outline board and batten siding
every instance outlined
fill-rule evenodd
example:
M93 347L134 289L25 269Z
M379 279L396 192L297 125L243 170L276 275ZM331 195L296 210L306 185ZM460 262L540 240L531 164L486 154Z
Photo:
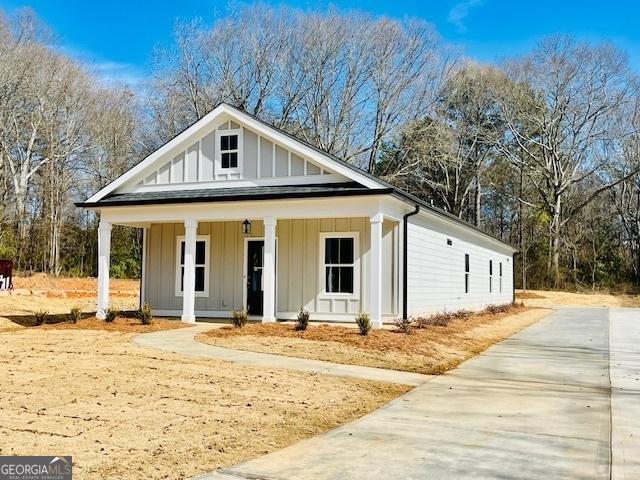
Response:
M333 219L279 219L276 227L277 247L277 311L279 318L293 318L302 305L309 311L315 319L331 320L333 316L352 317L367 305L368 299L370 224L368 218L337 218ZM195 312L229 312L243 307L245 237L241 232L241 223L234 222L199 222L197 235L209 235L209 293L207 297L195 297ZM151 224L148 230L145 280L145 297L154 310L174 311L178 316L182 309L182 297L175 294L177 237L184 235L184 224ZM359 296L353 299L329 298L322 295L320 245L321 233L356 232L359 238L360 276ZM385 219L383 226L383 315L395 318L398 312L398 224ZM260 238L264 235L262 221L254 220L249 238Z
M242 167L240 171L226 172L216 165L216 129L209 129L196 138L166 154L166 158L159 160L160 167L148 173L140 185L165 185L226 180L297 177L325 175L329 173L308 159L304 158L264 137L244 126L229 120L216 128L221 133L229 129L240 132L241 138L240 154Z
M408 227L408 263L407 267L408 297L408 314L413 315L427 314L437 312L450 312L462 309L471 310L480 310L491 304L503 304L513 302L513 261L511 251L471 233L430 216L422 215L411 217ZM465 294L465 254L469 254L469 292ZM492 292L489 291L489 261L493 260ZM500 291L500 263L502 263L502 291Z

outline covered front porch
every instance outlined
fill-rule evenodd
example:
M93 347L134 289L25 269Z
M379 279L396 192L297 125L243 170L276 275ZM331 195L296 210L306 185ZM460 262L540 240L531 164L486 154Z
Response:
M108 297L111 226L117 223L144 229L141 301L149 303L157 316L180 316L183 322L193 323L198 318L226 318L235 310L246 310L251 318L267 322L294 318L301 307L307 309L313 320L351 322L358 312L368 312L375 328L398 317L400 311L401 269L400 253L402 209L386 199L374 195L344 199L329 198L193 204L109 207L102 209L99 231L99 255L97 316L103 319L109 303Z

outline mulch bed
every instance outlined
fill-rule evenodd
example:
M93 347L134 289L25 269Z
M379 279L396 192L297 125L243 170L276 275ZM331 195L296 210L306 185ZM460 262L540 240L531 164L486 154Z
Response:
M433 341L441 345L458 345L463 334L476 327L494 323L510 315L528 310L525 306L516 305L503 312L496 313L480 312L461 319L454 319L445 326L430 326L423 328L412 328L410 335L396 330L371 330L367 336L360 335L358 329L347 327L323 324L316 325L310 324L307 330L302 331L296 330L295 325L279 323L259 324L251 324L241 328L225 327L208 331L202 335L211 338L225 338L241 336L292 338L324 342L333 342L381 352L394 351L411 354L423 354L428 351Z

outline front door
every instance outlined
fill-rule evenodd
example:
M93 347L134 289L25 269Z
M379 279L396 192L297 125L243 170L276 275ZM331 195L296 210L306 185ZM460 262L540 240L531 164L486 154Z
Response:
M247 284L247 311L249 315L261 316L263 313L263 293L262 278L263 262L264 240L247 240L247 270L246 274Z

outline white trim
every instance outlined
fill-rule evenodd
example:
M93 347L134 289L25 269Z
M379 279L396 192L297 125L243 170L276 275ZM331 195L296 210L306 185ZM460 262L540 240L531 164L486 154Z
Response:
M253 241L264 241L264 237L250 237L248 236L244 238L243 268L243 273L242 277L243 285L243 293L242 308L246 311L248 306L247 305L247 279L248 257L248 242ZM276 253L275 286L275 291L276 305L277 303L277 286L278 264L279 259L278 250L278 237L276 237Z
M205 241L205 261L204 265L205 273L205 280L204 291L195 291L195 297L208 297L209 293L209 281L210 251L210 235L196 235L196 242L201 241ZM184 265L180 265L181 243L185 241L185 235L178 235L176 238L176 249L175 272L175 280L174 285L176 297L183 297L183 292L180 288L181 278L181 267ZM195 268L203 265L194 263Z
M311 321L318 322L325 322L329 323L334 322L343 322L355 323L355 313L333 313L311 312L310 317ZM232 317L233 310L197 310L194 315L198 318L220 318L224 319ZM163 309L152 309L152 315L158 317L178 317L182 314L181 310ZM277 312L276 316L278 320L295 320L299 312ZM383 319L384 323L391 324L397 319L397 314L383 314ZM249 320L261 320L261 316L249 316Z
M237 129L229 129L223 130L217 129L215 135L215 169L214 176L230 174L242 174L243 168L243 128L239 128ZM224 152L221 151L221 147L220 138L223 136L231 136L236 134L237 138L237 149L227 150ZM233 153L237 153L237 166L235 167L223 168L221 160L222 153Z
M318 299L343 299L360 300L360 255L359 232L321 232L319 235L319 259L318 267L319 273L319 287ZM331 238L353 238L354 249L353 278L353 293L326 292L326 284L325 273L326 269L325 258L326 239ZM350 266L345 264L344 266Z
M148 227L142 227L142 249L141 268L140 291L140 307L143 306L146 300L145 296L146 294L146 273L147 251L147 240L149 229Z

